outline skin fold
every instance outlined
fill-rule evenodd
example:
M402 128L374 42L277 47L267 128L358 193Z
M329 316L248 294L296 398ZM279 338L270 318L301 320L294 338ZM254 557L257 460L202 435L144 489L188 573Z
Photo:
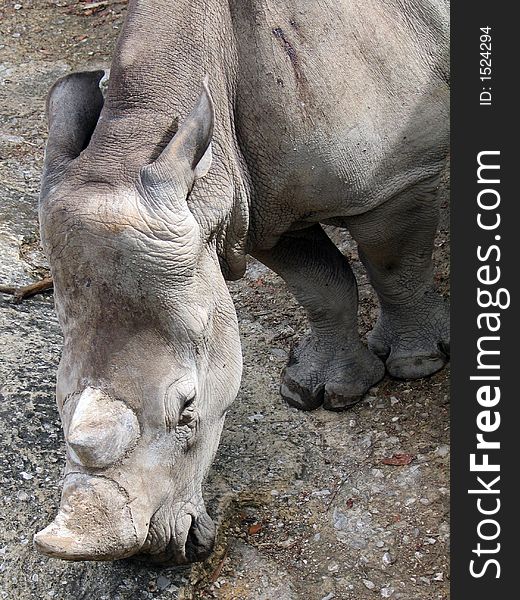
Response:
M448 4L442 1L386 0L283 0L130 0L127 18L114 55L106 99L98 87L103 71L71 74L59 80L50 91L47 106L49 129L40 203L41 238L52 268L57 313L64 336L64 349L58 372L57 399L67 444L67 461L62 499L57 518L34 538L38 551L69 560L109 560L144 554L156 562L184 563L205 558L211 550L216 530L204 507L201 487L217 448L226 412L238 392L242 367L237 318L225 281L242 277L249 253L280 274L308 314L310 332L293 351L282 377L281 396L298 408L344 410L358 401L386 373L399 378L426 377L444 366L449 352L448 309L433 287L431 257L439 210L435 192L448 149ZM357 334L357 285L349 264L321 228L323 222L350 229L382 306L367 348Z

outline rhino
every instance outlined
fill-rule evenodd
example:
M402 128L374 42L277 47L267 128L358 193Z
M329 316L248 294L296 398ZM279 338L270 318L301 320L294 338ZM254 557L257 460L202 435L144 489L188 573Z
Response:
M449 310L432 283L432 252L440 208L435 193L447 154L449 126L448 34L449 6L444 0L279 0L131 0L112 62L106 98L99 89L104 71L71 73L57 81L48 94L47 109L49 128L39 206L41 237L52 270L57 315L65 339L57 375L56 394L67 450L62 500L55 520L33 538L37 551L66 560L111 560L137 556L160 563L181 564L206 558L212 550L216 528L205 507L201 488L218 446L227 411L238 393L242 364L237 315L225 281L242 277L250 254L282 277L308 316L309 332L293 350L281 381L281 394L290 405L303 409L347 410L385 375L410 379L426 377L443 367L449 357ZM357 284L349 263L324 231L324 223L350 231L380 302L380 314L366 346L357 332Z

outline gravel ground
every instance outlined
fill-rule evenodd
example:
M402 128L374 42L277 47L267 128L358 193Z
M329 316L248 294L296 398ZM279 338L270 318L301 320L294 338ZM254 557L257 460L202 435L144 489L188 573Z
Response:
M64 462L63 439L54 399L54 379L62 341L49 294L15 304L9 296L0 296L0 440L1 447L0 544L0 599L143 599L148 598L246 600L367 600L380 597L398 600L446 600L449 594L449 429L448 368L427 380L413 382L382 381L356 408L341 415L320 410L304 414L286 406L277 393L279 375L291 346L305 331L304 315L278 278L253 260L244 279L230 285L239 315L245 360L242 389L228 418L220 449L205 489L210 511L220 521L217 549L206 563L186 568L153 569L130 560L111 563L67 563L37 555L31 545L32 534L50 521L59 503L61 470ZM44 95L55 79L70 70L106 66L124 14L125 2L108 2L96 12L74 1L0 0L0 157L0 283L30 283L45 273L45 262L37 246L37 195L45 138ZM329 228L329 233L352 261L361 287L360 327L364 335L376 318L377 306L355 251L346 234ZM446 175L441 191L444 199L443 222L436 243L436 273L441 290L447 294L449 261L447 202L449 192ZM409 464L393 466L383 463L401 453Z

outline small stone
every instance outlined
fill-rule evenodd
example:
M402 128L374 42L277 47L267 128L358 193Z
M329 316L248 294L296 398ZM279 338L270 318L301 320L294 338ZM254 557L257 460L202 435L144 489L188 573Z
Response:
M443 573L441 572L438 573L437 572L433 578L434 581L442 581L444 580Z
M322 497L329 496L331 493L329 489L323 489L321 490L316 490L311 493L312 496L317 497Z
M399 402L398 398L397 398L394 396L393 396L390 398L391 406L393 406Z
M363 583L367 589L372 590L376 589L375 588L375 584L371 580L363 579Z
M257 422L262 420L263 418L264 420L264 415L261 413L256 413L247 417L249 421L253 422Z
M327 568L329 572L334 573L338 571L339 569L339 565L336 563L330 563Z
M386 552L383 554L382 561L385 565L390 565L394 563L396 561L395 560L390 553Z
M295 331L294 330L291 326L287 325L288 326L283 327L278 331L276 333L272 338L272 341L280 340L285 339L294 335Z
M436 456L444 457L448 456L450 452L450 447L445 444L441 444L443 445L439 445L435 451Z
M19 10L23 8L24 7L20 4L15 4L14 6L14 10Z
M30 474L26 472L21 472L21 475L24 480L29 480L33 479L33 476Z
M280 547L285 548L289 548L293 545L295 541L294 538L290 537L285 540L282 541L277 544Z
M379 548L383 548L384 546L384 542L381 540L377 542L376 545Z
M366 450L372 447L373 443L373 437L371 433L369 433L365 435L359 440L359 445L364 449Z
M160 591L164 590L170 586L171 580L166 577L162 575L161 575L157 578L156 583L157 586Z
M17 497L20 501L24 502L29 500L29 496L26 492L22 491L21 491L17 493Z
M384 598L389 598L393 595L395 590L393 588L389 587L385 587L381 589L381 596Z

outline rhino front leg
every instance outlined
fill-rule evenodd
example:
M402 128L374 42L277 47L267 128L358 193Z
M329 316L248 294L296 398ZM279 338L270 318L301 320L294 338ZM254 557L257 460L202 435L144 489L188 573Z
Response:
M292 352L287 366L282 374L281 395L292 405L305 410L314 409L321 405L328 410L344 410L359 401L368 390L384 376L384 364L360 342L357 326L357 287L354 275L347 261L318 224L311 228L284 235L272 250L254 252L255 257L281 276L297 299L306 310L311 331Z
M385 360L388 373L396 378L409 379L421 378L433 374L444 366L448 359L450 338L448 307L433 285L432 249L439 218L439 205L436 192L438 178L433 178L415 186L379 207L363 215L349 219L348 224L351 233L358 243L361 259L367 268L372 283L378 295L381 307L381 313L374 329L369 336L369 346L379 356Z

